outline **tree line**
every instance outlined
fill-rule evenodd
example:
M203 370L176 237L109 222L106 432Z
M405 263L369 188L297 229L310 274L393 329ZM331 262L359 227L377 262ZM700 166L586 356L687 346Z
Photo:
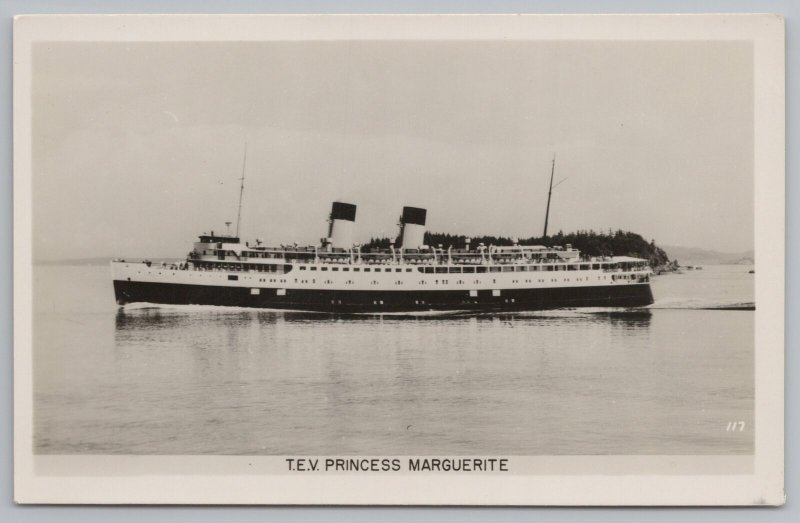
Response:
M591 230L580 230L573 233L560 232L544 237L519 238L519 244L524 245L562 246L570 244L584 255L593 256L630 256L648 260L652 267L677 266L677 261L670 261L666 252L655 244L654 240L647 241L641 235L628 231L621 230L604 232L598 232ZM482 243L486 245L509 246L514 244L514 239L510 237L486 235L469 237L464 235L432 232L426 232L424 239L426 245L446 248L465 248L466 239L470 237L472 249ZM387 249L391 245L396 245L396 240L385 238L372 238L363 248L380 248Z

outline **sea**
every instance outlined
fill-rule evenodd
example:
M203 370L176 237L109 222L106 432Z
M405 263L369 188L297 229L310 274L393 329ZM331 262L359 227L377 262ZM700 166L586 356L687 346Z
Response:
M353 315L349 316L201 306L116 305L108 265L34 265L34 452L40 454L245 455L698 455L753 454L754 445L754 277L747 265L715 266L653 277L654 306L644 309L584 309L493 314Z

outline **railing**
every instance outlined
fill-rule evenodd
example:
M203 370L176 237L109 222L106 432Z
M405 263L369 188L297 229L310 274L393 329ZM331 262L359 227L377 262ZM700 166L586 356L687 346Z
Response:
M426 251L406 252L402 249L391 248L387 251L364 253L358 248L330 252L307 248L293 250L285 249L267 249L257 251L260 256L251 256L252 250L230 258L243 263L258 263L264 260L279 261L283 263L315 263L340 265L357 264L375 265L464 266L510 266L533 265L548 267L554 265L574 267L582 265L592 265L587 269L577 270L601 270L605 272L625 272L650 270L646 263L639 265L631 263L627 266L607 266L612 263L608 257L578 257L566 259L551 256L554 253L539 250L517 251L509 249L499 250L481 246L475 251L448 248L445 252L442 248L433 247ZM219 261L217 254L204 255L192 250L187 258L192 261Z
M640 266L618 267L596 267L589 263L563 263L559 264L528 262L526 263L489 264L471 264L421 263L416 265L420 272L431 273L501 273L514 272L538 273L600 271L605 274L632 274L641 276L649 274L649 268ZM280 264L273 264L238 262L218 262L214 260L201 261L193 260L192 264L194 269L201 270L270 272L278 271L282 273L284 267L291 267L292 261L285 261ZM386 267L397 267L401 265L409 266L399 261L380 262L373 260L362 260L361 266ZM319 265L342 266L354 265L347 258L344 263L333 260L320 261Z

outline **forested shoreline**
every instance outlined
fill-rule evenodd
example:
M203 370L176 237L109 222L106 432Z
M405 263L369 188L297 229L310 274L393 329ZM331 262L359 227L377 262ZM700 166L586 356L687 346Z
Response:
M677 261L670 260L668 254L652 240L648 242L639 234L622 230L603 232L581 230L573 233L558 233L544 237L518 238L518 243L522 245L564 246L568 244L589 256L631 256L648 260L652 268L677 267ZM481 243L485 245L508 246L514 244L514 238L501 236L469 236L458 234L425 232L425 244L445 248L464 248L469 237L471 246L475 247ZM361 248L387 248L395 242L389 238L373 238Z

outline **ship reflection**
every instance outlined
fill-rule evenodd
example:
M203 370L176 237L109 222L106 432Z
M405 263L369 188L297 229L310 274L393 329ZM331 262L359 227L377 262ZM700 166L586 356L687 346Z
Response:
M477 321L478 323L525 324L573 323L578 322L601 323L638 329L650 327L652 312L648 309L633 309L583 312L577 309L568 310L490 313L452 312L429 314L332 314L292 311L235 310L231 311L186 311L154 307L138 309L119 308L115 318L117 331L143 330L167 330L200 325L214 324L224 327L263 326L280 323L293 324L330 324L348 322L356 324L413 323L447 322L452 323Z
M189 312L153 307L149 308L128 310L124 308L119 309L115 317L115 326L117 331L152 330L160 330L177 329L185 327L195 327L205 322L221 325L227 325L234 326L247 324L253 320L253 314L248 312L219 313L199 312Z

